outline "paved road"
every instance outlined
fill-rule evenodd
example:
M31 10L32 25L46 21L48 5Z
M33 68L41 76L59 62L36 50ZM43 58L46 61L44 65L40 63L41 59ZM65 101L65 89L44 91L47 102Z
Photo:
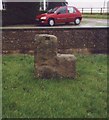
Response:
M84 28L89 27L108 27L109 25L109 20L103 19L95 19L89 18L91 19L87 18L89 19L84 18L81 23L80 25L74 25L74 23L72 23L68 25L57 25L52 27L46 26L38 26L34 24L28 25L13 25L6 27L2 28L5 29L9 28L10 29L11 28L16 29L20 29L25 28L26 29L30 28L37 29L46 28L44 29L49 28L82 28L86 27Z
M84 23L79 26L84 26L93 27L96 26L94 27L99 26L108 26L109 24L108 25L109 21L109 20L105 19L95 19L89 18L91 19L83 19L82 23Z

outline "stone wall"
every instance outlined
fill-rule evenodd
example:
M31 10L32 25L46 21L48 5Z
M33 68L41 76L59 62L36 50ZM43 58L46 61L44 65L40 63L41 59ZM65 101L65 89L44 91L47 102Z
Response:
M80 52L82 51L83 53L87 51L87 52L98 53L106 53L107 51L107 28L74 28L70 29L3 29L2 32L2 51L4 54L9 53L17 52L24 53L33 52L34 48L34 38L36 34L49 34L57 36L58 40L58 51L60 51L60 53L64 53L68 52L68 53L76 50L76 52Z

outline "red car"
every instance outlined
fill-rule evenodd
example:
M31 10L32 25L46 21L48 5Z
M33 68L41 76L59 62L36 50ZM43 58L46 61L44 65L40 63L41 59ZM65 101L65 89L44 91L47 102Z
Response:
M79 25L82 19L82 16L80 12L76 7L68 6L61 6L59 7L55 7L55 8L48 11L47 13L36 16L36 22L40 24L43 24L53 26L56 24L67 23L73 22L76 24L74 25Z

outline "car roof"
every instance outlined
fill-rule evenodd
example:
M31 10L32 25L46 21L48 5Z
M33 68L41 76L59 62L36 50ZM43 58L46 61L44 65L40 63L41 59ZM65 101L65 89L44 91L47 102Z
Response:
M58 6L54 8L66 7L75 7L73 6Z

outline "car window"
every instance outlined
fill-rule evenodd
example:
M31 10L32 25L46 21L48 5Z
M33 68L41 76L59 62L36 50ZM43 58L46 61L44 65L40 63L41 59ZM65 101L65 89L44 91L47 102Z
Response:
M62 14L66 13L67 8L65 7L60 8L57 12L58 13Z
M52 9L49 10L48 13L55 13L58 8L57 6L56 8Z
M75 13L77 11L72 7L68 7L68 13Z

